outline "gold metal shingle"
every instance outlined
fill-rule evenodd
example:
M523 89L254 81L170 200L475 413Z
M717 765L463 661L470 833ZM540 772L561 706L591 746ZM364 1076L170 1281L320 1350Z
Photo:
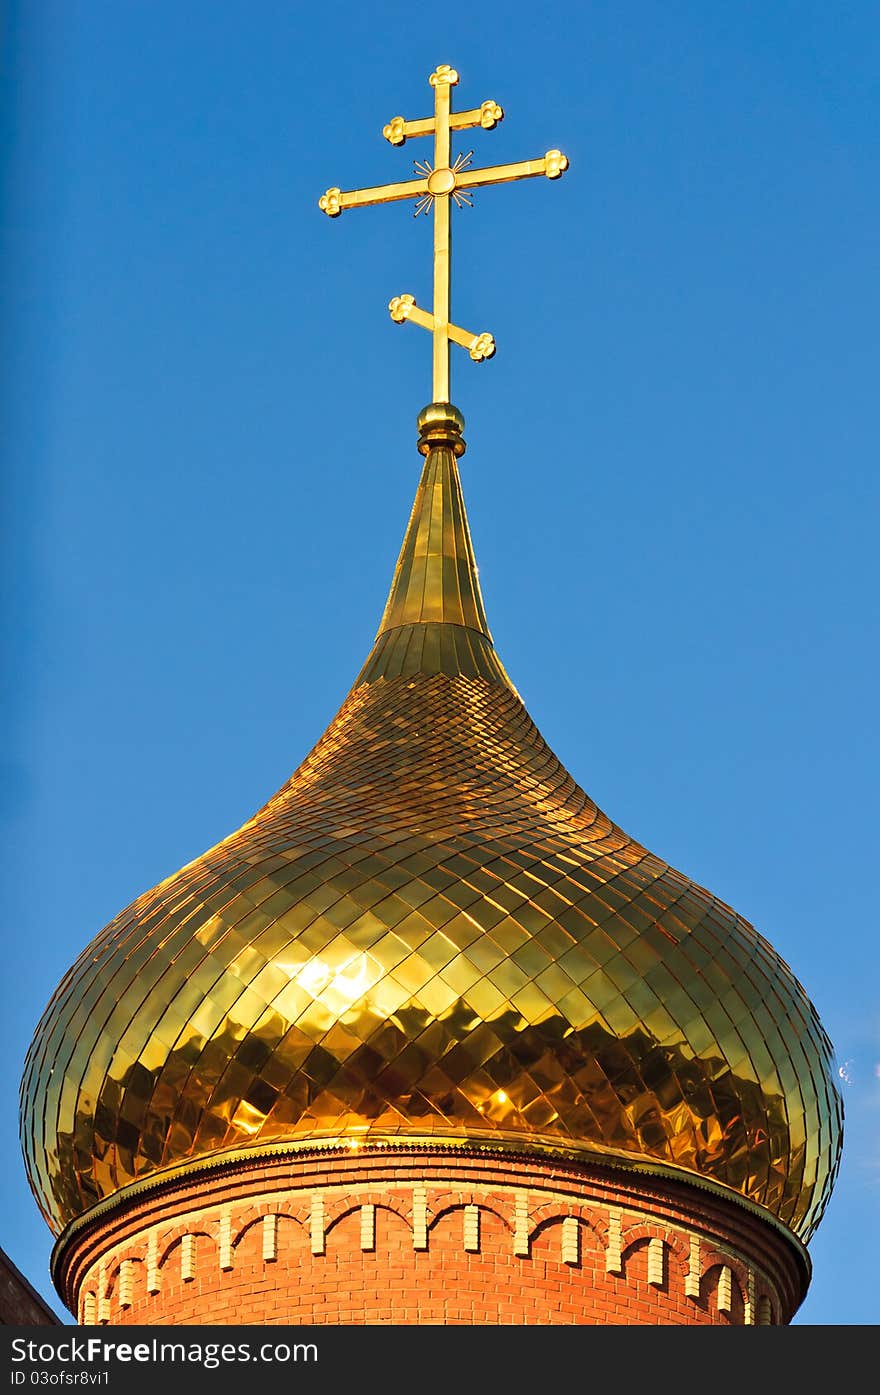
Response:
M602 814L549 751L495 655L481 598L452 440L432 441L376 643L341 711L289 781L241 829L128 907L84 950L46 1009L27 1058L22 1089L22 1137L31 1185L54 1230L132 1181L216 1151L277 1141L396 1137L494 1141L651 1160L697 1173L762 1205L800 1235L810 1234L830 1193L838 1161L842 1111L831 1071L830 1046L812 1007L787 967L745 920L644 849Z

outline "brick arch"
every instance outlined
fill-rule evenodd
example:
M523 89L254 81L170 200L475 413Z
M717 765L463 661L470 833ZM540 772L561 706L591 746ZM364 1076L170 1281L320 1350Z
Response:
M663 1242L667 1256L675 1259L683 1276L689 1271L690 1259L689 1247L678 1233L667 1229L656 1222L640 1221L629 1227L621 1236L621 1260L625 1261L627 1254L643 1242L658 1239Z
M94 1292L96 1302L101 1300L108 1293L107 1276L107 1272L106 1268L96 1267L90 1276L87 1286L89 1290Z
M700 1278L700 1301L707 1309L711 1307L713 1297L717 1297L717 1291L722 1268L727 1267L731 1272L731 1312L725 1316L731 1325L740 1325L744 1323L745 1298L737 1275L727 1257L722 1256L705 1269Z
M370 1203L375 1206L375 1221L377 1221L377 1236L379 1227L379 1215L383 1210L386 1215L396 1216L397 1221L402 1221L409 1232L413 1232L413 1218L409 1208L404 1209L401 1205L397 1205L392 1201L375 1201Z
M300 1216L291 1211L281 1211L273 1209L262 1210L254 1215L250 1207L251 1213L248 1218L230 1237L231 1250L236 1251L254 1229L262 1232L262 1225L267 1216L276 1220L276 1235L280 1236L282 1232L282 1222L289 1222L300 1229L308 1225L308 1213L304 1211Z
M593 1234L603 1248L607 1247L607 1225L591 1213L587 1213L575 1202L560 1205L560 1202L549 1202L533 1211L529 1218L529 1238L530 1242L542 1231L547 1229L554 1222L561 1222L569 1217L573 1217L584 1227Z
M395 1204L391 1199L386 1199L372 1203L375 1207L376 1217L381 1212L385 1212L393 1215L402 1220L410 1231L413 1229L412 1216L409 1207L405 1208L399 1204Z
M391 1213L399 1217L411 1230L413 1225L412 1203L410 1198L399 1198L382 1193L371 1193L360 1198L359 1204L374 1204L377 1213L381 1210Z
M359 1211L363 1205L373 1205L377 1210L382 1209L399 1216L408 1226L412 1226L412 1206L410 1198L398 1198L382 1192L369 1192L352 1197L350 1193L325 1202L324 1215L324 1230L325 1234L351 1211Z
M434 1191L430 1197L428 1205L429 1226L445 1211L459 1205L475 1205L492 1212L502 1219L510 1230L514 1230L513 1209L510 1199L501 1193L488 1191L484 1188L463 1186L455 1189L450 1188Z
M621 1249L622 1253L643 1240L660 1239L667 1243L669 1238L669 1233L662 1225L655 1221L645 1220L638 1221L621 1231Z
M700 1283L709 1274L710 1270L726 1266L731 1270L732 1277L736 1284L740 1299L745 1302L749 1289L749 1278L747 1269L738 1258L724 1253L715 1248L704 1246L701 1257L702 1261L701 1266Z
M777 1325L776 1312L776 1307L772 1299L766 1292L762 1291L758 1294L755 1304L755 1311L753 1315L753 1322L757 1325Z
M122 1264L128 1256L122 1256L105 1275L104 1290L102 1296L108 1299L112 1299L118 1282Z
M184 1234L189 1233L189 1228L186 1222L181 1222L157 1239L156 1262L159 1271L164 1267L173 1251L182 1241Z
M239 1245L243 1242L250 1231L257 1227L262 1227L263 1216L261 1213L250 1217L236 1232L231 1240L232 1249L237 1249Z
M195 1229L184 1222L173 1227L171 1231L166 1233L158 1247L157 1268L161 1271L169 1261L174 1250L180 1247L185 1237L191 1236L194 1242L204 1239L208 1240L216 1252L217 1246L216 1237L207 1230L201 1228Z
M332 1208L329 1213L325 1212L324 1227L324 1235L325 1241L332 1231L350 1216L355 1215L359 1222L363 1202L359 1199L353 1202L345 1199Z
M482 1193L477 1188L464 1186L460 1188L449 1188L433 1191L428 1203L428 1210L431 1215L439 1215L441 1211L446 1210L452 1205L459 1203L464 1204L478 1204Z
M563 1227L566 1220L574 1220L578 1227L578 1243L581 1244L581 1232L586 1232L591 1238L591 1243L587 1243L587 1250L599 1257L604 1268L604 1243L602 1237L598 1235L587 1219L575 1209L564 1211L557 1209L554 1213L544 1218L531 1232L529 1239L530 1252L533 1259L541 1256L537 1247L543 1242L549 1244L551 1235L554 1230L558 1231L559 1252L543 1258L561 1259L564 1233Z
M476 1205L481 1213L489 1214L499 1219L506 1230L512 1232L514 1228L507 1216L503 1215L496 1205L492 1205L475 1197L472 1201L463 1195L459 1198L451 1200L440 1209L434 1209L427 1227L430 1232L443 1218L457 1211L464 1211L467 1206Z
M278 1223L280 1233L280 1222L285 1221L302 1228L309 1224L309 1216L307 1212L303 1210L301 1214L297 1215L292 1211L274 1211L267 1213L275 1216Z
M676 1232L670 1232L664 1237L669 1257L675 1260L680 1267L682 1275L688 1274L690 1266L690 1246L686 1239Z
M642 1291L646 1284L655 1295L663 1295L668 1299L677 1293L684 1297L684 1278L677 1260L674 1265L670 1265L667 1235L661 1226L639 1222L621 1243L619 1275L633 1292ZM652 1247L660 1245L660 1265L656 1266L656 1253L652 1253Z
M123 1254L114 1265L110 1273L109 1281L105 1287L105 1295L108 1300L114 1299L121 1284L121 1274L123 1264L128 1264L132 1266L130 1273L130 1294L129 1303L125 1306L131 1306L134 1300L134 1289L135 1281L143 1276L146 1270L146 1260L140 1254ZM117 1301L121 1304L121 1296Z
M265 1213L263 1207L258 1204L253 1203L235 1210L234 1215L230 1215L232 1236L231 1245L236 1246L247 1231L256 1223L261 1220ZM218 1229L222 1216L216 1219L216 1225Z

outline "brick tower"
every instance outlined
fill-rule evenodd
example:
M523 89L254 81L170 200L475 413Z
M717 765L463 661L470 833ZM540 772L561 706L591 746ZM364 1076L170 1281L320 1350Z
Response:
M729 907L645 849L596 807L542 740L495 651L485 614L459 480L464 421L437 393L418 421L423 470L377 638L339 713L289 780L236 832L132 903L87 946L50 1000L27 1057L22 1087L22 1140L32 1191L58 1237L52 1267L61 1298L82 1323L786 1324L802 1301L811 1273L805 1245L827 1202L838 1164L842 1120L828 1040L802 988L767 941ZM455 188L456 165L434 187Z

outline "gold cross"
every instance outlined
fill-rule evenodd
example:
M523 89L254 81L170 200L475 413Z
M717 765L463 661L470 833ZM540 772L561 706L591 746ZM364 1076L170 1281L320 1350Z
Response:
M450 132L479 126L489 131L504 117L501 107L489 99L478 108L458 113L451 111L451 88L459 82L459 74L448 65L440 65L429 79L435 95L434 117L408 121L397 115L383 129L383 135L393 145L403 145L408 138L434 134L434 163L414 162L419 178L398 183L345 192L333 186L319 199L319 206L329 217L337 217L346 209L416 198L415 214L434 210L434 297L432 313L419 308L411 295L395 296L388 306L393 320L399 323L409 320L433 332L433 401L447 403L450 399L449 341L465 347L475 362L492 357L496 348L491 334L474 335L450 323L451 199L460 207L471 202L469 189L542 175L555 180L568 168L568 159L557 149L539 159L473 170L469 168L472 152L451 162Z

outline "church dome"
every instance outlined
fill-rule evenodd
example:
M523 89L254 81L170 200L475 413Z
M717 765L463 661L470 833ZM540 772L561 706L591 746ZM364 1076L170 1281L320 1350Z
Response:
M454 409L433 407L420 417L423 472L377 640L338 715L287 783L236 832L132 903L88 945L52 997L28 1053L22 1088L22 1136L29 1177L43 1212L56 1232L122 1187L241 1150L431 1142L577 1157L689 1179L750 1201L804 1239L815 1228L834 1182L841 1139L841 1104L833 1081L830 1044L804 991L766 939L723 902L646 850L602 813L548 749L496 656L483 607L458 475L462 420Z

